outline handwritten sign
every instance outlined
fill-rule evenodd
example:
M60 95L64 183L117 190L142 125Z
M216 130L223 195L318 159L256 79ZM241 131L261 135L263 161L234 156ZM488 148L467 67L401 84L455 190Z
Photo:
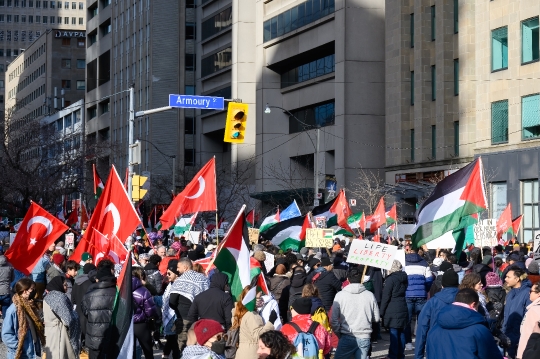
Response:
M66 243L66 249L69 250L73 250L74 248L74 240L75 236L73 233L69 233L65 235Z
M248 228L248 232L249 238L250 243L254 244L258 244L260 230L255 228Z
M362 240L353 240L350 249L349 254L347 258L347 262L371 266L387 270L391 269L393 261L396 257L397 248L398 247L381 243Z
M331 248L333 244L333 229L309 228L306 231L306 247L317 248L317 247L326 248Z
M498 245L497 236L497 232L496 221L493 219L487 219L478 224L473 225L473 229L475 244L476 247L481 247L486 246L493 247Z
M275 264L275 257L274 255L270 253L265 251L266 260L264 262L265 267L268 273L269 273L274 266Z

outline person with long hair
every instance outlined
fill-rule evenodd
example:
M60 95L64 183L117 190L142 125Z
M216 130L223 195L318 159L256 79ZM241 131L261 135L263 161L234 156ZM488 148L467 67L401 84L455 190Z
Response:
M239 329L239 346L236 354L236 358L253 358L257 356L258 341L261 334L270 330L274 330L274 326L273 324L277 318L275 312L270 317L268 322L264 325L262 317L258 314L247 309L243 302L244 299L251 288L249 285L244 288L235 305L231 330L232 329Z
M288 359L292 357L296 352L296 348L292 345L284 334L279 331L271 330L260 335L258 343L257 356L258 359Z
M66 277L60 276L56 276L47 284L46 289L47 293L44 299L43 309L45 328L45 335L47 339L47 343L45 346L45 353L48 358L56 358L75 359L79 358L80 344L79 340L81 333L78 315L74 309L72 304L66 293L68 286Z
M483 292L482 288L483 286L482 282L482 278L480 274L475 272L472 272L465 275L459 287L459 290L468 288L476 291L479 296L478 312L488 319L489 317L489 313L487 309L487 299Z
M14 289L15 293L12 299L13 302L5 313L2 328L2 340L7 348L7 359L34 359L36 356L41 357L41 346L45 344L44 326L38 314L38 310L33 301L36 294L35 284L30 278L22 278L15 284Z
M163 297L162 316L163 334L166 339L166 343L163 349L162 359L168 358L172 352L172 359L180 359L180 351L177 339L178 337L174 327L176 318L176 315L174 311L169 305L169 300L173 284L180 276L180 274L177 269L178 260L171 260L168 264L166 275L169 281L169 283L165 290Z

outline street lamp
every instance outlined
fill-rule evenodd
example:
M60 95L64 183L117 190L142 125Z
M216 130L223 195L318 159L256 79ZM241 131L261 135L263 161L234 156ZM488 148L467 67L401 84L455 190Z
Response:
M316 126L316 146L314 145L315 152L314 155L315 168L314 169L314 206L318 205L319 178L318 168L319 164L318 158L319 148L320 126ZM291 117L293 117L296 121L305 126L307 126L307 124L301 121L294 115L289 111L281 107L277 106L272 106L267 103L265 109L264 114L271 114L271 108L276 108L281 110L286 113ZM309 138L309 133L308 136Z

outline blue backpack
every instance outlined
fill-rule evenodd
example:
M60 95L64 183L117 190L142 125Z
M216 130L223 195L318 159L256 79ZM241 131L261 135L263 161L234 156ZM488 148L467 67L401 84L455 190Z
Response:
M307 332L303 332L296 323L292 322L286 323L291 326L296 330L298 334L295 339L293 343L296 349L296 354L293 355L293 358L311 359L320 359L319 346L314 333L319 324L320 323L313 321Z

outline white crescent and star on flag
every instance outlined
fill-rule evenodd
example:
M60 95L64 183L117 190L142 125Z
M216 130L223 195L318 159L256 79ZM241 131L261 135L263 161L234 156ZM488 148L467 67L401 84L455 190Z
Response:
M192 196L186 196L187 199L195 199L201 196L203 193L205 189L205 181L203 177L201 176L199 176L198 180L199 184L199 188L197 192Z
M28 221L27 226L27 230L28 234L30 234L32 226L37 223L41 224L46 228L46 232L44 236L42 237L47 237L52 231L53 230L53 226L50 220L45 217L41 216L35 216ZM36 237L38 236L31 236L30 239L30 244L34 246L37 242Z

